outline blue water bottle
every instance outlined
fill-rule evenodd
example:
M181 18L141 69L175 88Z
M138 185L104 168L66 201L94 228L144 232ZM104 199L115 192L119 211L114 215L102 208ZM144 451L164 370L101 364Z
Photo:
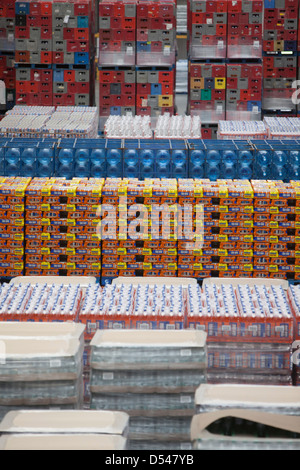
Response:
M12 147L14 148L9 148L6 150L4 168L5 176L20 176L20 149L16 147Z
M144 149L140 150L140 178L143 180L147 178L154 178L155 176L155 155L154 150L150 149Z
M56 171L56 175L60 177L64 177L67 179L72 179L74 176L74 159L73 150L70 148L63 148L65 149L60 149L59 152L57 160Z
M35 177L36 175L36 149L34 148L25 148L21 154L20 160L21 172L22 176L27 177Z
M75 153L74 172L74 176L77 177L85 178L86 177L90 177L90 153L89 149L85 148L80 148L82 149L77 149Z
M103 148L96 148L91 151L90 160L90 173L92 178L105 178L106 176L106 150Z

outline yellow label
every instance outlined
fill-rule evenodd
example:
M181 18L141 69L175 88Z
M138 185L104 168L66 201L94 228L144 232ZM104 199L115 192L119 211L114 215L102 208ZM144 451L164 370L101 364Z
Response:
M218 250L218 255L221 256L228 256L228 250Z
M77 189L76 187L68 187L67 190L67 194L69 197L72 196L74 197L75 195L76 197Z
M76 268L76 264L74 263L67 263L66 269L69 270L75 270Z
M126 255L127 253L127 249L125 248L117 248L117 254L120 255Z
M24 219L15 219L14 222L15 225L21 227L22 225L23 227L25 223Z
M201 271L203 269L203 265L200 263L196 263L193 265L193 269L199 271L197 270Z
M152 270L152 263L143 263L143 269L148 270Z
M102 189L93 189L92 192L93 197L98 197L100 198L102 194Z
M249 221L245 221L243 222L243 226L247 228L252 228L253 226L253 221L251 220Z
M74 234L66 234L66 240L71 241L75 241L76 239L76 235Z
M46 241L50 240L50 236L51 237L49 233L42 233L41 236L41 240L46 240Z
M41 191L41 195L44 196L50 196L51 194L51 186L46 186L42 188Z
M245 264L243 267L245 271L253 271L253 265L251 264Z
M50 263L42 262L41 265L41 269L50 269Z
M14 234L13 237L14 240L23 241L24 239L24 234L20 233L21 234Z
M228 268L227 264L219 264L218 267L219 270L222 271L227 271L228 269Z
M17 270L22 270L24 268L24 264L22 263L15 263L14 265L14 269Z
M201 198L203 198L203 188L201 187L195 187L194 190L194 197Z
M270 265L269 268L269 272L278 272L278 266L274 265Z
M99 248L92 248L91 253L91 255L96 256L100 256L101 254L101 249Z
M67 225L70 226L74 226L72 227L76 226L76 220L71 219L67 219Z
M253 250L244 250L244 256L248 257L252 257L253 255Z
M100 272L101 268L101 263L92 263L92 269L99 270Z
M224 220L220 220L219 223L219 227L227 228L228 226L228 221Z
M41 225L48 226L50 226L51 222L50 219L46 218L42 218L41 221Z
M50 253L50 249L48 248L41 248L41 254L45 255L49 255Z
M270 193L270 199L278 199L279 197L279 191L275 189L273 190L271 190Z

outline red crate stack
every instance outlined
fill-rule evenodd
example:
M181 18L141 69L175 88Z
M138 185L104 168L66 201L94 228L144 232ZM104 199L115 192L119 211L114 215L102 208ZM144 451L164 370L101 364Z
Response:
M189 54L191 59L210 58L226 58L227 32L227 0L190 0L188 3L188 12Z
M13 52L15 47L14 45L15 33L15 2L11 0L2 1L0 5L0 51L9 51Z
M201 119L201 123L210 124L216 123L220 120L225 119L226 84L226 63L207 63L191 62L189 66L189 111L192 116L199 115Z
M5 88L5 102L0 105L0 112L5 112L13 107L15 103L16 83L16 78L14 64L14 56L11 54L2 53L4 54L0 54L0 80L4 82Z
M136 87L136 115L147 115L153 117L157 117L162 114L169 113L172 115L174 114L175 82L175 68L156 68L153 70L142 67L137 70L136 75L136 79L137 83Z
M235 63L226 65L227 72L226 107L226 120L261 120L262 98L262 94L263 68L261 63L252 64L250 63Z
M100 126L103 127L102 124L111 115L120 115L118 116L130 115L134 116L136 109L136 72L135 67L120 67L116 68L112 67L100 67L99 74L99 104Z
M292 101L293 94L296 90L294 82L297 78L297 57L294 55L282 55L280 54L275 56L271 55L264 56L263 61L264 90L263 93L263 107L264 111L283 110L295 112L296 108L296 104Z
M105 65L110 66L121 65L126 66L135 65L136 57L136 16L137 0L102 0L99 5L99 65L103 66Z
M93 106L94 102L95 75L94 62L95 57L93 0L71 0L67 2L60 0L40 1L42 0L30 1L26 0L15 4L16 20L15 60L17 69L17 104L37 105L74 106Z
M5 2L1 0L0 9L0 79L3 83L1 85L1 90L0 113L4 113L15 105L15 78L14 61L15 39L15 4L13 0L8 0Z
M159 2L155 1L142 1L137 6L137 59L136 64L139 66L174 66L176 61L176 0L160 0Z
M264 35L263 48L264 52L278 52L280 53L284 51L297 52L298 17L298 0L265 0L264 17Z
M258 59L262 57L263 23L263 0L228 0L228 25L227 48L227 57L233 59L249 58Z
M16 68L16 105L41 106L53 106L53 72L51 68L33 68L24 66Z

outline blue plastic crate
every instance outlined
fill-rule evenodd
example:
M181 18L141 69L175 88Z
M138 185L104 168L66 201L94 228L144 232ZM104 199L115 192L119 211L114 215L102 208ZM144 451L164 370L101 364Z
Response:
M106 155L107 161L106 172L106 176L111 178L115 178L122 177L123 171L123 150L122 139L106 139Z
M184 178L188 178L188 148L186 140L178 140L170 139L171 155L171 177L177 179Z
M140 143L139 139L127 139L124 141L123 160L123 177L128 178L136 178L140 179L140 159L141 161L140 154Z
M67 179L72 179L74 176L74 163L75 151L74 146L77 139L62 139L57 147L56 151L55 168L55 176L59 177L63 177Z

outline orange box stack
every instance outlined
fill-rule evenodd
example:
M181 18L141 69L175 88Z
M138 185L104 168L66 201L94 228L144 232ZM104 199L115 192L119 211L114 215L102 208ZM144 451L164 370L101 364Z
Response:
M102 179L75 179L71 180L57 179L41 179L35 178L28 187L26 193L26 228L25 232L26 244L26 256L25 275L82 275L99 277L101 268L101 241L97 233L99 221L97 214L98 208L101 203Z

